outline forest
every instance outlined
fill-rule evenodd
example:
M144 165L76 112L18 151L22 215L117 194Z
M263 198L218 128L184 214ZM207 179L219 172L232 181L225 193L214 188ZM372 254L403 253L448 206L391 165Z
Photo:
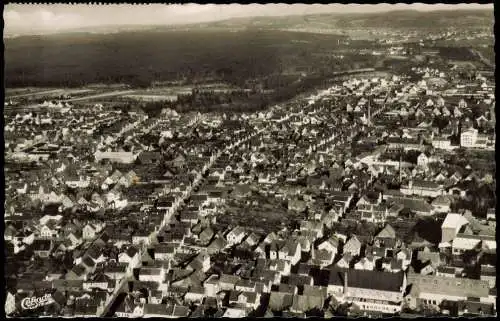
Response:
M181 79L192 81L215 78L241 86L249 79L261 78L276 73L280 74L287 69L310 67L312 71L327 71L326 64L336 69L340 68L331 56L315 54L330 52L337 49L339 36L273 31L248 30L239 32L200 30L181 31L173 30L147 30L112 34L101 34L79 33L38 36L25 36L5 40L6 87L40 86L53 87L76 87L96 83L112 84L123 83L138 87L147 87L154 81L171 81Z

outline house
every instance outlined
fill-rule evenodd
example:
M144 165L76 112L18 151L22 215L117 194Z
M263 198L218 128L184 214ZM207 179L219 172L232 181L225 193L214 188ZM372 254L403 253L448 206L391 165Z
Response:
M98 273L98 274L91 279L92 280L87 280L83 282L83 286L84 290L88 291L92 291L94 289L99 289L105 291L107 291L111 282L114 286L114 280L111 279L104 274L102 273ZM113 286L111 289L115 288Z
M209 297L216 297L217 293L221 292L220 291L219 282L219 278L218 276L214 274L215 275L211 275L208 279L204 281L203 286L205 291L205 295Z
M213 254L218 253L224 250L228 245L228 244L224 238L216 236L215 238L210 244L207 248L207 250L209 254Z
M478 130L473 128L470 128L470 129L463 131L460 136L460 144L461 146L466 148L475 147L478 136Z
M94 272L96 268L96 264L93 259L88 256L89 255L84 255L84 256L81 260L80 264L85 268L87 273L92 273Z
M363 270L374 270L375 266L375 259L373 255L368 255L368 256L361 258L358 262L354 264L354 269Z
M151 151L142 151L137 157L137 161L141 164L145 165L149 165L160 164L164 159L163 155L159 152Z
M164 281L165 277L165 271L163 267L141 267L139 271L138 277L139 281L146 282L152 282L161 283Z
M305 294L303 295L294 295L293 297L292 306L290 307L290 311L296 313L300 313L307 312L314 309L323 310L324 299L326 299L321 295Z
M261 238L260 236L253 232L245 239L245 243L252 247L258 244L258 243Z
M453 199L451 196L447 195L441 195L437 197L431 202L431 206L432 206L435 213L447 213L451 210L451 206Z
M436 272L436 268L434 267L430 261L426 262L425 262L421 268L419 273L422 275L430 275L435 273Z
M96 239L97 234L99 231L98 227L97 227L92 224L88 224L84 226L82 230L82 235L84 240L93 240L95 237Z
M382 230L374 237L375 245L380 246L388 247L391 248L395 246L396 240L396 233L394 229L391 225L387 224L386 224Z
M233 245L238 244L242 242L244 237L245 237L246 233L243 227L241 227L239 226L235 228L226 235L226 239L229 244Z
M486 281L489 283L489 287L492 288L496 288L496 267L494 266L489 265L481 264L480 276L480 280Z
M453 239L451 243L452 247L452 253L455 255L461 255L467 251L474 250L481 250L482 237L478 235L469 235L460 233Z
M248 309L257 309L260 304L260 293L244 291L240 292L241 291L231 291L230 296L230 303L237 304L237 305L246 307Z
M352 302L362 310L376 311L393 314L401 311L404 292L406 288L406 275L402 272L393 273L367 270L345 269L334 268L330 271L327 289L327 293L335 297L337 301L344 302Z
M276 291L272 291L270 295L269 303L268 307L273 311L285 311L292 307L294 294L287 291L288 292Z
M436 251L432 251L427 247L424 248L424 249L417 252L417 261L419 261L424 264L430 263L430 264L434 270L435 269L443 264L442 255L441 253Z
M94 153L95 161L98 162L105 160L112 162L126 164L131 164L135 161L136 157L133 152L103 152L98 150Z
M278 259L274 259L276 260L270 260L269 263L269 270L278 272L281 276L290 274L291 270L291 262L288 260Z
M433 148L437 149L450 150L454 148L455 147L451 145L451 141L450 138L445 135L441 136L439 136L432 138L432 142L431 143Z
M34 255L39 257L44 258L48 257L52 251L54 247L54 244L52 240L42 239L35 239L31 246L32 249L34 253Z
M66 278L67 279L57 279L52 281L52 288L62 292L68 291L75 292L79 292L83 290L83 284L84 280L82 279L78 280L74 280Z
M189 307L175 304L171 305L172 304L153 304L145 303L143 310L143 318L150 318L154 317L161 318L175 318L188 317L190 313Z
M297 264L301 257L301 246L299 242L291 241L284 245L281 249L280 249L278 254L279 258L285 260L289 261L293 265Z
M130 294L126 296L122 302L118 307L115 312L115 316L123 318L128 318L139 317L143 316L144 312L144 303L134 298Z
M403 270L403 261L394 257L390 258L384 258L382 261L382 267L384 271L391 272L396 273L394 272L399 272Z
M198 236L198 239L200 243L204 245L208 245L213 238L215 234L214 230L210 227L206 227Z
M256 292L256 282L253 281L248 279L240 279L236 282L235 286L235 290L238 291Z
M87 250L86 255L87 255L91 258L97 263L106 262L109 258L103 253L104 247L96 243L95 243Z
M49 225L44 225L40 227L39 233L39 237L44 239L48 239L57 238L59 233L59 231L55 228L54 224L47 224ZM54 221L52 221L47 222L50 223Z
M349 253L344 253L342 257L335 263L336 266L340 268L344 268L346 269L350 268L352 260L353 260L353 256L348 252Z
M408 195L417 195L427 197L436 197L443 194L443 190L442 186L432 181L418 180L411 180L407 185L402 185L400 189L401 193Z
M128 188L139 181L139 178L135 172L131 170L126 174L121 177L118 182L118 183L126 188Z
M494 303L484 302L470 299L466 300L457 302L458 315L461 317L486 317L484 316L492 317L496 317L495 305Z
M201 304L205 296L205 289L202 287L195 286L190 288L186 294L185 293L184 299L186 303L196 303Z
M168 261L169 259L173 259L175 254L177 250L177 246L175 244L171 243L160 243L154 246L154 259L157 260L164 261Z
M410 264L412 260L412 250L408 248L401 248L400 250L396 252L395 257L403 262L403 270L407 270L406 269Z
M65 278L67 280L86 280L88 274L85 266L81 264L77 264L79 265L75 265L71 270L66 273ZM83 283L82 286L83 288Z
M124 263L123 264L113 265L109 265L105 267L103 273L108 277L113 280L120 280L124 277L127 272L128 264Z
M236 286L240 279L238 276L226 274L222 274L219 279L219 287L220 289L225 291L234 290Z
M436 272L436 276L441 276L445 277L454 278L457 276L457 269L456 271L455 267L447 266L440 266L434 271Z
M313 248L312 252L311 259L312 264L315 265L319 266L322 268L332 264L334 260L336 253L334 253L330 251L325 249L321 249L315 250Z
M197 270L202 270L203 272L207 272L210 268L210 256L205 252L201 252L188 264L186 268L188 269Z
M425 154L426 153L421 153L417 158L417 166L424 168L428 168L427 167L430 161L430 157Z
M122 252L118 255L118 262L120 263L124 263L128 265L127 271L131 272L140 263L141 257L139 250L134 246L129 246L126 251Z
M248 316L248 312L246 308L242 307L229 307L231 308L227 308L222 316L224 318L244 318Z
M357 256L360 255L361 249L362 244L356 236L357 235L353 235L344 245L343 248L343 252L344 254L349 253L353 256Z
M337 254L339 246L339 239L333 237L324 241L318 245L318 249L321 250L325 250L333 254L334 257Z
M460 230L463 226L468 224L467 219L463 215L456 213L448 213L446 217L441 226L442 236L441 243L451 242L456 236Z

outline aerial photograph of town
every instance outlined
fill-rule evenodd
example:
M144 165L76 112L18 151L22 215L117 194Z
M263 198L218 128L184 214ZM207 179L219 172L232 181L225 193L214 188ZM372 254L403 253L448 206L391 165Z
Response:
M4 312L7 317L98 317L102 318L259 317L369 317L496 317L496 212L494 3L486 4L148 4L6 4L3 11L4 27Z

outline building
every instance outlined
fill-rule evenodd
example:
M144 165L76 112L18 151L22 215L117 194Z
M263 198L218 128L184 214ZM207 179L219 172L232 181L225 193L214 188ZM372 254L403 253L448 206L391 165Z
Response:
M450 150L454 149L456 146L451 145L451 141L449 138L445 137L438 137L432 139L432 146L437 149Z
M478 130L473 128L471 128L461 133L460 138L460 144L462 147L471 148L476 146L476 142L478 137Z
M422 305L432 306L437 307L445 300L458 302L470 298L487 299L489 292L489 282L480 280L464 278L452 278L444 276L425 275L410 273L408 275L408 283L411 288L409 294L406 299L409 307L414 309Z
M333 296L339 301L353 303L362 310L369 311L374 311L393 314L402 311L403 295L406 288L406 277L404 272L393 273L368 270L342 269L331 269L327 290L328 294Z
M136 159L136 155L133 154L135 153L129 152L105 152L97 151L94 155L96 162L99 162L103 160L106 160L111 162L127 164L132 164Z
M449 213L446 217L441 226L442 234L442 238L441 243L449 242L453 240L457 235L461 228L468 223L467 219L463 215L456 213Z
M422 153L418 156L417 160L417 164L419 167L426 168L430 161L430 157L425 154L426 153Z
M406 195L417 195L427 197L436 197L443 194L443 190L442 186L432 181L415 180L411 180L407 185L401 185L400 192Z

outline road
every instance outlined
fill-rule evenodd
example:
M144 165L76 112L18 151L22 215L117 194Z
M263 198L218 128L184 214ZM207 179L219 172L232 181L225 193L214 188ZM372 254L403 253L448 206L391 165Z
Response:
M10 96L6 96L6 100L17 98L20 98L32 96L47 94L53 94L60 93L60 94L64 93L64 90L62 89L54 89L50 90L36 92L32 92L21 94Z
M116 91L108 92L100 94L82 97L75 98L64 100L64 102L70 102L81 101L99 98L104 98L122 95L130 94L136 92L133 90L125 90L121 91Z
M491 68L493 68L496 66L490 60L483 56L481 52L477 50L473 49L469 49L471 53L472 53L477 56L478 56L481 61L482 62L486 65Z
M44 95L57 95L55 94L62 95L80 94L83 93L90 92L93 90L89 89L76 89L72 90L66 89L50 89L52 90L47 90L35 92L29 92L21 94L9 96L6 97L6 100L26 97Z

